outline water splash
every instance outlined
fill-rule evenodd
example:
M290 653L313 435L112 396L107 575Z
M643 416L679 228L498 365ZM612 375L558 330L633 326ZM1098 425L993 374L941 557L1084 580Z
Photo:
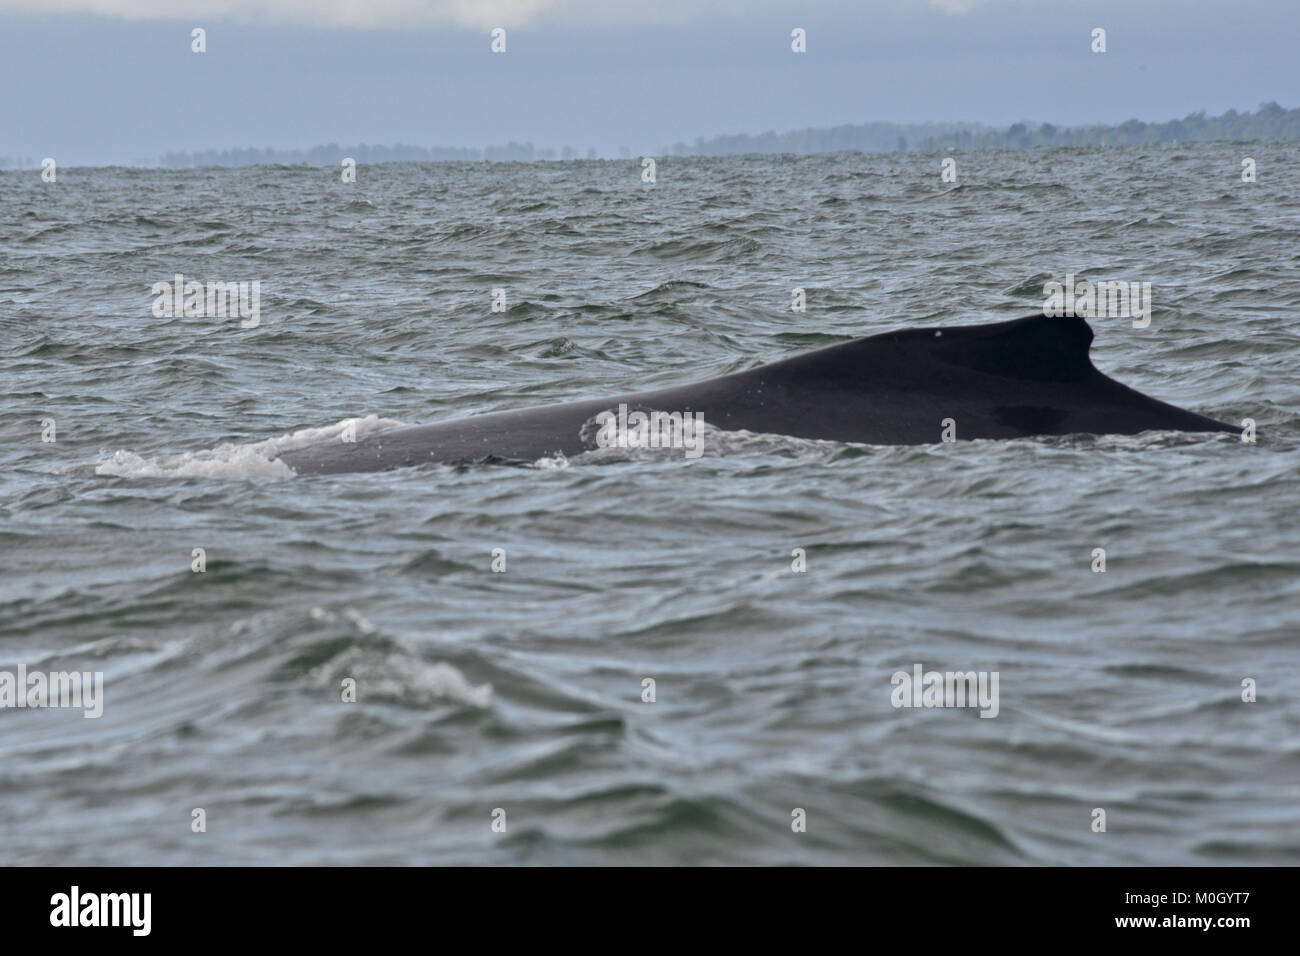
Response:
M403 426L403 422L371 415L346 419L329 426L304 429L275 438L249 444L222 444L215 448L166 456L147 458L130 451L120 450L96 464L95 474L128 478L255 477L287 478L295 475L294 470L278 458L283 453L310 445L341 439L345 429L352 427L356 440Z

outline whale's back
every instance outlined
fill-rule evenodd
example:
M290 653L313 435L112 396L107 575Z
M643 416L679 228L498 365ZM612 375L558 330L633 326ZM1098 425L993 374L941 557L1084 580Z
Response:
M1151 430L1233 431L1232 426L1152 399L1105 376L1093 366L1088 352L1094 333L1083 318L1037 315L993 324L895 331L825 348L756 368L680 387L479 416L385 432L358 442L310 446L281 456L299 474L376 470L432 462L452 462L493 458L533 460L557 454L572 456L592 448L591 420L623 403L636 409L699 413L715 428L869 444L921 444L939 441L947 425L958 440L1011 438L1081 433L1128 434Z

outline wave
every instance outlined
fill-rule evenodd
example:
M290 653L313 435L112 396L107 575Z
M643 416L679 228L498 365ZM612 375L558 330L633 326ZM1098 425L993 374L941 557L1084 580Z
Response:
M830 461L848 451L864 451L872 446L829 440L799 438L785 435L752 432L744 430L725 430L704 422L696 434L701 458L719 458L753 456L775 456L800 459ZM532 463L534 467L546 469L564 468L572 465L603 464L637 461L659 461L680 460L686 457L686 448L680 446L646 447L611 445L591 448L571 457L560 454L544 457ZM601 427L596 415L584 424L584 433L590 436Z
M279 437L248 444L222 444L215 448L166 456L147 458L130 451L120 450L97 463L94 470L97 475L135 479L205 477L238 478L259 477L282 478L292 477L297 473L278 458L283 453L310 445L341 440L345 429L352 427L357 440L402 426L406 423L373 415L345 419L329 426L303 429Z

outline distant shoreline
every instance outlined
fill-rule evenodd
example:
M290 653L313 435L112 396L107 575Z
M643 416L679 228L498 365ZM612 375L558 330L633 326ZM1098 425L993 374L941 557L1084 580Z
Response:
M1001 128L972 123L897 124L881 123L853 124L776 133L722 135L662 146L655 155L664 157L784 154L809 155L843 152L881 153L1052 147L1119 146L1217 142L1300 141L1300 108L1287 110L1275 102L1261 104L1255 112L1228 111L1218 117L1207 117L1203 111L1157 124L1131 119L1121 124L1065 127L1047 123L1020 122ZM337 166L345 156L365 164L393 162L527 162L638 158L630 148L621 147L615 155L588 149L542 147L515 142L482 148L326 144L303 149L244 148L164 153L156 163L106 164L146 168L242 167L264 165ZM40 169L40 158L0 156L0 169Z

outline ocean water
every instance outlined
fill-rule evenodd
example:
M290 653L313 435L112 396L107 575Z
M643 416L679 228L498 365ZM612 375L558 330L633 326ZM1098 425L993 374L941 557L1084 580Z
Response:
M103 672L102 717L71 708L0 708L0 862L11 864L1271 864L1300 862L1300 200L1297 144L1214 145L959 154L955 185L932 154L660 159L654 185L641 182L639 161L363 166L354 185L331 169L67 170L0 175L0 672ZM293 478L275 452L337 434L684 383L889 329L1000 320L1037 311L1044 282L1067 275L1153 283L1152 325L1097 318L1093 357L1101 370L1152 396L1232 422L1254 418L1260 439L1165 433L875 448L737 435L700 459L638 454ZM201 281L261 281L261 321L154 316L150 286L179 274ZM997 716L971 708L895 708L893 674L921 669L998 674ZM807 289L807 312L790 311L792 288ZM1258 182L1241 182L1242 158L1256 159ZM491 289L506 289L506 312L491 311Z

